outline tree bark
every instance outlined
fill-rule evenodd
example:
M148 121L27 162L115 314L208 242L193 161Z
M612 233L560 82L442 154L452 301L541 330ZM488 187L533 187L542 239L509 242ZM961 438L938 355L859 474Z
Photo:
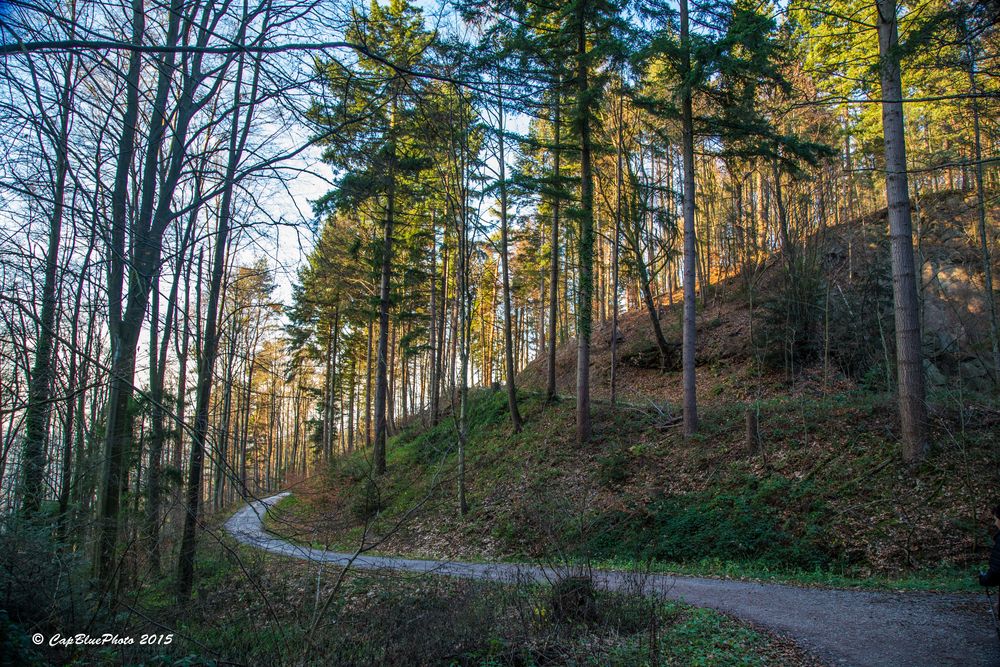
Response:
M432 210L431 219L431 249L430 296L428 319L429 376L426 382L430 395L428 419L424 419L424 425L436 425L436 416L438 407L436 398L437 368L436 358L437 352L437 279L436 275L437 267L437 243L435 217Z
M431 403L432 407L432 425L436 426L439 420L440 406L440 395L443 384L443 379L446 345L446 316L448 300L448 286L447 282L449 258L448 249L444 232L442 238L443 253L441 283L441 294L437 325L438 331L437 349L435 353L434 368L434 381L432 387Z
M465 453L468 437L468 390L469 358L471 338L471 324L469 320L468 269L469 251L467 207L463 191L459 221L460 227L459 232L457 274L457 315L459 331L459 346L458 355L460 359L459 381L458 468L458 502L460 515L464 516L468 511L465 483ZM460 178L465 179L464 168Z
M683 420L685 437L697 433L698 425L695 370L696 364L696 298L695 285L697 256L695 232L695 196L692 92L689 84L684 84L682 89L681 110L682 132L684 244L684 299L682 355L683 383ZM689 33L688 0L680 0L681 61L682 73L686 79L691 70L691 49Z
M199 361L195 415L190 455L184 524L179 556L177 593L179 604L186 604L190 597L194 574L194 560L196 545L196 531L201 502L203 470L214 367L219 345L218 317L220 294L228 247L231 213L236 170L246 143L257 95L260 67L260 61L256 60L248 102L244 103L241 96L244 64L244 56L240 55L238 62L233 94L232 118L224 183L219 211L219 221L216 236L204 335L204 342ZM247 104L245 119L241 132L240 109ZM244 21L239 34L242 39L246 26ZM266 32L267 16L262 31Z
M373 319L369 316L367 328L367 344L365 390L365 446L369 448L373 445L372 410L372 379L373 335Z
M395 205L395 181L394 164L390 164L390 172L388 176L389 190L387 194L387 206L383 229L383 235L379 307L379 327L376 362L374 460L375 474L383 474L386 468L388 351L390 295L392 264L392 251ZM391 144L392 157L391 161L395 161L395 139L392 129L395 118L395 100L393 100L393 109L388 140Z
M974 45L966 34L969 67L968 72L973 116L975 171L977 198L978 232L984 276L984 289L990 316L990 337L993 367L994 386L1000 387L1000 325L998 321L996 301L993 289L993 274L989 240L987 232L983 158L982 152L980 112L976 74L976 54Z
M498 135L498 147L501 237L501 263L504 321L504 341L506 388L508 403L514 433L521 432L523 425L517 402L517 394L515 380L514 347L511 317L511 294L509 268L508 211L507 185L505 175L505 140L504 111L502 91L498 93L498 116L499 120Z
M579 266L578 287L577 339L578 343L577 368L577 445L584 445L590 440L592 432L590 409L590 345L592 321L594 232L592 151L590 123L591 107L589 77L589 59L586 29L586 0L579 0L576 8L577 50L577 116L576 121L581 154L580 221L580 231L578 243Z
M30 517L38 512L44 496L44 479L46 470L51 387L53 382L53 354L55 337L58 282L57 272L65 205L66 182L68 170L68 141L74 60L71 53L65 65L59 104L59 126L53 138L56 155L53 209L49 227L41 301L41 310L33 364L28 388L28 403L25 413L25 434L22 451L22 462L21 509L24 516Z
M616 150L616 186L614 232L612 250L612 287L611 291L612 307L612 326L610 348L611 359L610 380L610 401L613 407L617 405L618 336L619 310L618 298L619 288L619 258L622 215L622 192L624 184L623 154L624 150L623 124L624 120L623 99L623 90L618 91L616 126L617 133Z
M927 450L925 393L921 353L921 339L907 172L896 12L896 0L876 0L882 96L882 114L886 167L886 193L890 234L896 333L898 394L902 436L903 459L912 465L923 459Z
M548 359L546 396L548 401L553 401L556 396L556 354L558 319L559 252L559 231L561 198L558 193L553 195L553 216L551 225L550 248L549 305L549 340L547 348ZM557 89L554 102L553 117L553 160L554 190L559 187L561 149L560 145L561 113L561 99Z
M781 252L788 274L792 275L795 263L795 249L790 237L787 211L784 200L781 182L781 174L777 158L774 158L771 164L774 183L774 197L777 210L779 227L779 235L781 243Z

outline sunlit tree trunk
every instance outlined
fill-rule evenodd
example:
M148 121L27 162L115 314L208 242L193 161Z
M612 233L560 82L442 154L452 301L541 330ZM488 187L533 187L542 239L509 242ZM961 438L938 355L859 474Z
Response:
M977 66L976 50L971 40L966 35L967 45L968 70L973 118L973 129L976 189L977 193L978 232L984 277L984 289L990 316L990 337L995 387L1000 387L1000 325L998 319L996 301L993 289L993 277L991 253L986 223L986 209L984 179L984 168L982 151L979 91L976 78Z
M682 88L681 112L683 176L684 260L684 301L682 355L683 385L683 422L685 435L690 436L698 431L695 365L696 339L696 296L695 287L697 254L695 232L695 196L692 92L690 86L685 84ZM691 47L689 33L688 0L680 0L681 42L682 73L687 76L691 69Z
M550 235L549 318L546 397L550 401L554 400L556 393L556 355L558 320L559 256L559 232L561 196L555 195L552 202L553 210ZM553 172L556 183L555 187L559 187L561 149L560 145L561 135L561 95L556 91L553 104Z
M369 316L367 328L367 342L365 392L365 444L368 448L372 447L373 440L372 415L372 380L373 368L372 364L373 358L373 320Z
M470 257L468 231L468 205L466 199L467 195L463 186L460 205L457 274L457 316L459 331L459 397L458 496L459 513L464 516L468 511L465 478L465 459L468 436L468 391L469 359L471 339L471 324L469 320L469 307L468 262ZM465 180L464 150L460 178Z
M379 296L379 326L376 359L375 400L374 467L376 475L384 473L386 465L387 415L388 387L388 353L390 294L392 267L392 251L395 207L396 203L394 163L389 165L390 172L387 177L389 185L386 210L383 226L383 235L381 253L381 272ZM391 163L395 160L395 138L391 127L394 123L396 112L394 98L390 122L390 131L388 139L392 153Z
M577 48L577 116L576 121L581 154L580 223L578 243L579 267L577 300L578 306L577 320L578 324L577 335L578 348L577 367L577 443L582 445L590 440L592 429L590 409L590 347L593 301L593 257L594 249L593 178L590 120L591 112L591 93L589 79L589 55L586 30L586 0L578 0L576 12Z
M921 353L921 339L909 193L908 189L901 81L895 0L876 0L877 10L883 131L885 150L886 192L890 233L895 312L898 393L904 461L912 464L920 461L926 454L927 446L925 394Z
M500 251L504 321L503 325L506 387L509 409L514 432L519 433L522 429L522 418L518 408L515 378L514 345L512 330L512 314L509 266L508 219L508 203L505 164L505 122L502 89L498 94L498 154L501 237L501 247Z
M424 420L425 425L435 425L437 420L436 416L438 407L436 398L437 366L436 360L437 348L437 318L436 314L437 306L437 244L435 218L433 211L431 217L431 243L430 295L428 319L428 348L429 356L427 385L431 396L427 416Z
M611 290L612 308L612 326L610 348L611 358L610 381L610 400L613 407L617 404L618 339L619 305L618 301L619 283L619 256L622 221L622 193L624 186L624 146L623 125L624 121L623 102L623 90L618 91L616 122L616 169L614 227L612 251L612 286Z

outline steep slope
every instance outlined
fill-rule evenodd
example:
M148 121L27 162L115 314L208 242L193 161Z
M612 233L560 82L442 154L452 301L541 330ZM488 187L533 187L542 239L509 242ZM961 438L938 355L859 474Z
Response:
M799 287L788 288L783 264L775 256L714 284L700 299L697 322L697 350L700 400L714 404L720 393L710 377L700 377L706 369L723 367L740 370L752 363L765 374L752 384L739 383L736 397L727 392L724 401L783 394L790 379L824 382L827 388L842 389L860 383L889 389L894 348L891 281L886 213L884 209L851 222L827 228L815 235L800 250L803 261L796 277ZM983 266L976 229L977 217L974 198L954 190L924 196L915 212L918 254L922 268L922 326L929 388L988 393L992 390L988 310L983 287ZM679 401L681 388L679 375L659 372L660 361L646 310L623 313L619 329L619 390L623 396ZM592 380L596 397L609 397L611 322L597 322L592 343ZM557 379L560 392L571 392L575 385L575 343L570 339L557 349ZM681 309L679 293L670 306L667 297L660 296L659 316L668 341L679 345ZM525 388L544 389L546 361L540 357L527 366L518 379ZM1000 273L999 253L993 250L993 275ZM1000 206L993 205L988 215L1000 219Z
M650 563L675 570L864 585L871 582L952 588L968 586L988 543L986 514L1000 485L1000 407L988 393L988 349L973 210L959 192L925 197L921 209L925 336L931 385L932 454L917 470L901 467L892 387L892 321L884 211L849 225L829 228L808 243L796 290L789 290L784 267L773 259L714 285L698 317L698 382L703 432L688 441L679 433L681 374L661 367L645 312L626 313L622 319L619 405L608 404L611 326L599 324L594 335L593 365L595 438L585 449L575 445L572 389L576 359L573 340L557 349L557 378L562 400L550 405L543 402L544 360L536 360L519 375L525 431L512 435L503 393L473 392L466 482L472 510L465 518L456 515L456 424L450 411L431 428L428 414L413 420L390 443L388 475L374 478L364 451L338 459L326 476L307 481L283 507L281 531L305 541L351 547L361 543L378 550L439 558L540 559L566 558L624 564ZM677 340L679 305L660 307L667 336ZM758 430L748 437L748 414Z
M955 414L938 412L932 428L937 444L927 461L912 473L899 466L891 397L859 391L772 399L759 403L761 447L755 454L746 449L743 405L718 405L705 408L703 434L689 441L682 438L669 415L649 405L595 407L595 440L583 450L574 444L572 400L547 406L539 394L524 395L525 431L511 435L502 392L477 391L473 396L467 479L470 514L457 515L455 425L450 416L430 430L415 424L391 441L387 476L373 478L364 451L339 459L329 473L298 486L273 527L284 535L314 544L353 548L362 543L377 551L441 558L569 559L630 564L649 562L678 571L847 583L891 579L897 587L916 577L915 586L965 587L985 557L988 522L984 515L997 487L998 412L967 412L964 433Z

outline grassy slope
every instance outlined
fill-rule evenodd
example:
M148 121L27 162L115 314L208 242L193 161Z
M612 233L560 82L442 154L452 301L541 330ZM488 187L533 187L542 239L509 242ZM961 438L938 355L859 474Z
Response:
M375 482L368 477L364 452L340 459L328 476L300 487L268 527L297 539L344 548L356 548L367 525L367 545L378 551L442 558L589 560L627 567L652 560L655 567L679 571L836 584L952 589L964 587L983 557L986 527L972 518L995 488L995 434L985 429L955 433L945 415L938 416L934 430L937 445L926 463L911 474L898 466L890 397L857 392L767 400L760 405L763 452L751 456L743 450L743 406L723 404L704 410L702 434L686 442L675 427L660 428L660 413L642 408L595 406L595 440L583 450L574 445L572 401L546 406L538 395L523 396L526 430L514 436L509 430L503 393L474 392L468 462L469 516L456 515L454 424L449 417L428 431L415 426L393 439L389 449L389 474Z
M451 415L430 430L413 421L389 446L389 473L380 480L370 479L364 451L338 460L335 469L301 488L270 527L301 540L356 548L368 523L366 546L381 551L433 557L590 560L632 568L636 563L678 571L849 585L955 589L966 587L985 557L987 521L982 516L1000 485L1000 411L996 401L951 385L935 387L931 395L932 454L920 468L910 472L899 465L894 399L878 389L887 377L881 335L891 344L891 330L856 331L858 309L881 303L883 325L891 327L891 291L878 267L888 265L883 210L855 224L828 228L817 247L826 284L846 305L829 327L830 371L825 373L819 351L790 378L785 372L761 370L773 343L761 336L768 308L783 284L780 262L768 261L757 270L752 308L742 279L720 280L707 304L699 304L697 368L702 428L698 437L686 442L673 424L679 417L681 373L659 370L646 311L626 312L620 324L619 409L609 409L611 324L596 322L592 354L595 438L585 449L575 446L572 396L551 407L543 404L545 360L532 361L518 378L527 428L520 435L509 432L504 394L473 393L468 479L471 513L463 519L455 515L456 429ZM954 192L928 196L922 204L927 355L944 371L983 346L972 207ZM557 379L561 391L574 386L575 345L569 340L557 349ZM752 455L746 451L744 413L749 405L758 411L762 450ZM664 304L661 318L668 340L679 340L680 303ZM875 365L853 380L835 371L837 359L866 359ZM813 313L814 336L821 335L826 306L820 301ZM957 343L944 351L933 345L954 333ZM854 348L863 345L875 356L859 357Z

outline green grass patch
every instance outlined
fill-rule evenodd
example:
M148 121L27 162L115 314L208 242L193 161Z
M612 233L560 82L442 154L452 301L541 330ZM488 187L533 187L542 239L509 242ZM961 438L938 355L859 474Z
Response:
M825 536L821 521L824 511L824 504L816 498L809 485L793 485L785 479L772 477L762 480L748 478L742 486L726 491L716 490L661 497L635 512L615 511L601 513L590 521L579 541L578 554L599 558L623 557L639 560L682 563L711 559L742 562L755 562L777 567L812 569L831 565L838 559Z

